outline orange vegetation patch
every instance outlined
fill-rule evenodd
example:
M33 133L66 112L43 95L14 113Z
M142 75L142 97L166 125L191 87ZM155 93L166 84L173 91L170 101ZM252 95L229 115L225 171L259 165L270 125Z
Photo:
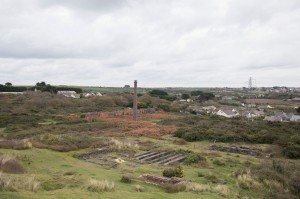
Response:
M112 136L145 136L150 137L157 138L164 135L171 134L175 132L177 128L174 126L164 126L156 124L151 122L151 120L155 120L164 119L172 117L176 117L177 116L172 114L166 113L147 113L143 114L139 114L139 120L137 121L133 121L132 116L133 115L126 115L102 114L98 116L100 117L93 117L92 120L98 120L103 121L109 124L112 124L118 126L114 131L107 132L107 135ZM89 117L90 118L86 118L89 122L91 118Z
M157 112L155 113L149 114L145 114L140 116L142 120L143 119L158 120L164 119L177 118L180 116L174 114L163 112Z
M0 94L0 102L3 103L8 103L13 102L13 98L7 95Z

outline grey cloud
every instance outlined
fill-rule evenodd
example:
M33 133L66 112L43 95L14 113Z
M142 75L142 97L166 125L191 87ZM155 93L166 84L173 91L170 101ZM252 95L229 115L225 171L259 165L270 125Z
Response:
M92 11L96 11L109 12L111 11L119 8L126 5L128 1L124 0L87 0L89 1L83 0L61 0L57 1L49 0L40 0L40 2L39 3L44 6L62 6L67 7L73 9L83 10Z
M49 83L64 84L68 81L72 84L95 85L122 85L137 78L144 86L244 86L244 82L251 76L264 81L269 85L276 84L277 79L281 79L283 84L300 85L299 79L293 75L299 73L300 58L297 53L300 49L300 20L299 16L300 4L298 0L273 0L263 2L256 0L246 2L238 0L181 0L163 1L153 0L141 1L135 0L121 1L104 1L30 0L26 1L6 0L1 3L0 12L0 76L2 81L9 81L15 75L17 84L34 83L43 79Z

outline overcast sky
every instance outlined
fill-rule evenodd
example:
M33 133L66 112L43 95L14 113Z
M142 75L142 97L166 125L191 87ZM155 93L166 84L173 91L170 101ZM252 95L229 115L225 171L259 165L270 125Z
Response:
M175 87L238 87L247 86L246 82L250 76L254 78L254 86L300 86L300 0L140 0L0 0L0 83L11 82L16 85L32 85L41 80L54 85L77 85L122 86L126 84L132 85L134 78L138 80L139 86L154 87L170 86Z

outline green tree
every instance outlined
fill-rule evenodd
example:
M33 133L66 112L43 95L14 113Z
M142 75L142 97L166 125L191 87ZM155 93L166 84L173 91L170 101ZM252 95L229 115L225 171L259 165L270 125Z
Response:
M151 91L148 93L152 96L157 97L167 96L169 94L167 92L160 90L155 90L157 89Z
M299 106L296 110L297 113L300 114L300 108Z
M185 94L182 94L181 98L186 100L187 99L191 98L190 97L189 94L183 93Z
M168 95L168 93L162 90L159 90L155 89L149 92L150 96L154 97L158 97L162 99L168 100L169 101L173 101L177 99L176 96Z
M198 97L198 99L200 102L209 100L214 98L215 97L214 94L210 93L201 93Z
M204 93L202 92L204 91L196 90L198 91L193 91L191 92L191 96L198 96Z
M48 84L42 88L41 91L44 92L57 93L57 88L52 86L49 84Z
M6 81L5 86L11 87L12 85L12 83L8 82L7 83Z
M147 104L144 102L139 102L138 101L137 106L139 109L142 108L147 108Z
M47 86L46 85L46 84L43 80L42 82L38 82L37 81L36 86L41 87Z

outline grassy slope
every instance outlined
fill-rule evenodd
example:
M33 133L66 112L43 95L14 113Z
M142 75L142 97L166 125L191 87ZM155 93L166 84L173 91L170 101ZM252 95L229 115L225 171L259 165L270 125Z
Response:
M38 181L42 183L46 181L53 181L61 182L66 185L64 188L52 191L48 191L40 190L36 193L22 191L18 192L1 192L1 198L99 198L97 197L106 198L223 198L217 194L211 193L197 194L185 192L172 194L165 193L163 190L157 187L143 183L139 183L125 184L120 182L120 179L123 173L131 169L128 164L112 170L107 170L74 158L72 156L73 152L63 153L42 149L32 149L20 151L1 149L0 152L5 153L12 153L20 155L27 155L32 160L32 164L24 164L28 172L23 176L25 177L29 175L35 175ZM116 186L116 190L112 192L94 193L87 191L82 185L91 177L99 180L106 179L114 182ZM151 172L160 174L156 167L154 168L148 165L142 167L132 168L138 173ZM145 192L140 193L135 191L133 185L139 184L145 187ZM76 172L75 177L69 176L64 176L64 172L72 171ZM195 175L192 170L188 169L187 172L187 176L193 176Z

